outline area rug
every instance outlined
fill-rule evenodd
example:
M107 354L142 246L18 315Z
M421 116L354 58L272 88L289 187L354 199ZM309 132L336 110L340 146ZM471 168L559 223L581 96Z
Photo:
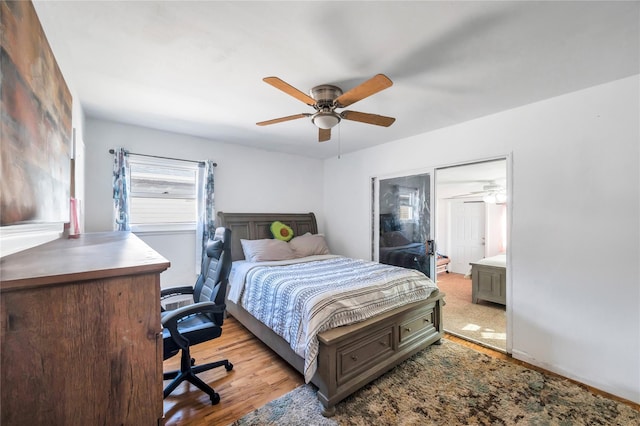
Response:
M445 295L445 305L443 309L443 320L445 331L450 333L505 352L506 348L506 317L505 306L481 300L476 304L472 304L472 280L460 274L452 273L448 274L442 273L438 275L438 286Z
M591 393L586 389L563 378L529 369L508 361L497 359L444 339L444 344L425 349L338 404L333 418L323 418L316 396L316 389L310 385L304 385L234 422L233 426L260 425L459 425L640 425L640 413L629 405Z

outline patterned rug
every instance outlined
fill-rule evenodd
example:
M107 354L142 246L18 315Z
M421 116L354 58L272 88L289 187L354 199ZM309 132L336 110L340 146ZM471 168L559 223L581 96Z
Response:
M472 425L640 425L640 412L628 405L597 395L565 379L535 371L507 361L497 359L444 339L444 344L424 350L338 404L335 416L329 419L322 417L314 386L304 385L234 422L233 426L262 425Z

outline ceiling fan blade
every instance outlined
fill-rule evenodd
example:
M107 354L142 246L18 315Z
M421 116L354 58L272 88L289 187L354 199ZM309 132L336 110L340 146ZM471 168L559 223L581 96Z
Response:
M474 198L481 197L483 192L472 192L470 193L455 195L447 198L451 199L470 198Z
M277 77L265 77L263 81L301 101L308 105L312 106L316 104L315 98L314 99L303 92L285 82Z
M319 128L319 142L322 142L329 141L331 137L331 129L325 129Z
M256 123L258 126L262 126L274 124L278 123L307 117L311 115L312 114L304 113L300 113L302 114L298 114L269 120Z
M373 114L365 113L354 111L344 111L339 114L343 119L361 122L381 126L388 127L395 122L395 118L389 117Z
M372 95L389 87L393 84L389 78L382 74L377 74L377 75L343 94L336 99L335 102L339 107L345 107L350 105Z

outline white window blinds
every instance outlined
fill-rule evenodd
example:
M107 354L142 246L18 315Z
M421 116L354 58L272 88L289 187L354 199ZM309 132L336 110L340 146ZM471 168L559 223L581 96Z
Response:
M197 190L198 164L178 160L160 159L131 154L129 158L131 183L130 200L130 215L132 227L140 229L153 225L162 225L170 227L174 225L180 225L183 230L185 225L194 230L197 218Z

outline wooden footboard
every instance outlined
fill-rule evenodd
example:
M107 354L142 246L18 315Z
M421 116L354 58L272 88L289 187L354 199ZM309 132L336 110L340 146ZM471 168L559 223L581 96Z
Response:
M506 305L506 268L504 267L481 264L475 263L471 263L472 269L472 303L477 303L480 299L504 305Z
M412 355L434 343L439 343L444 334L442 324L442 302L443 294L439 293L426 300L401 307L363 322L330 330L318 335L319 341L318 369L311 382L318 387L318 398L323 408L323 415L328 416L335 414L335 406L338 402L394 367ZM303 374L304 360L293 351L287 342L247 312L240 306L228 301L226 310L255 335L299 371Z

